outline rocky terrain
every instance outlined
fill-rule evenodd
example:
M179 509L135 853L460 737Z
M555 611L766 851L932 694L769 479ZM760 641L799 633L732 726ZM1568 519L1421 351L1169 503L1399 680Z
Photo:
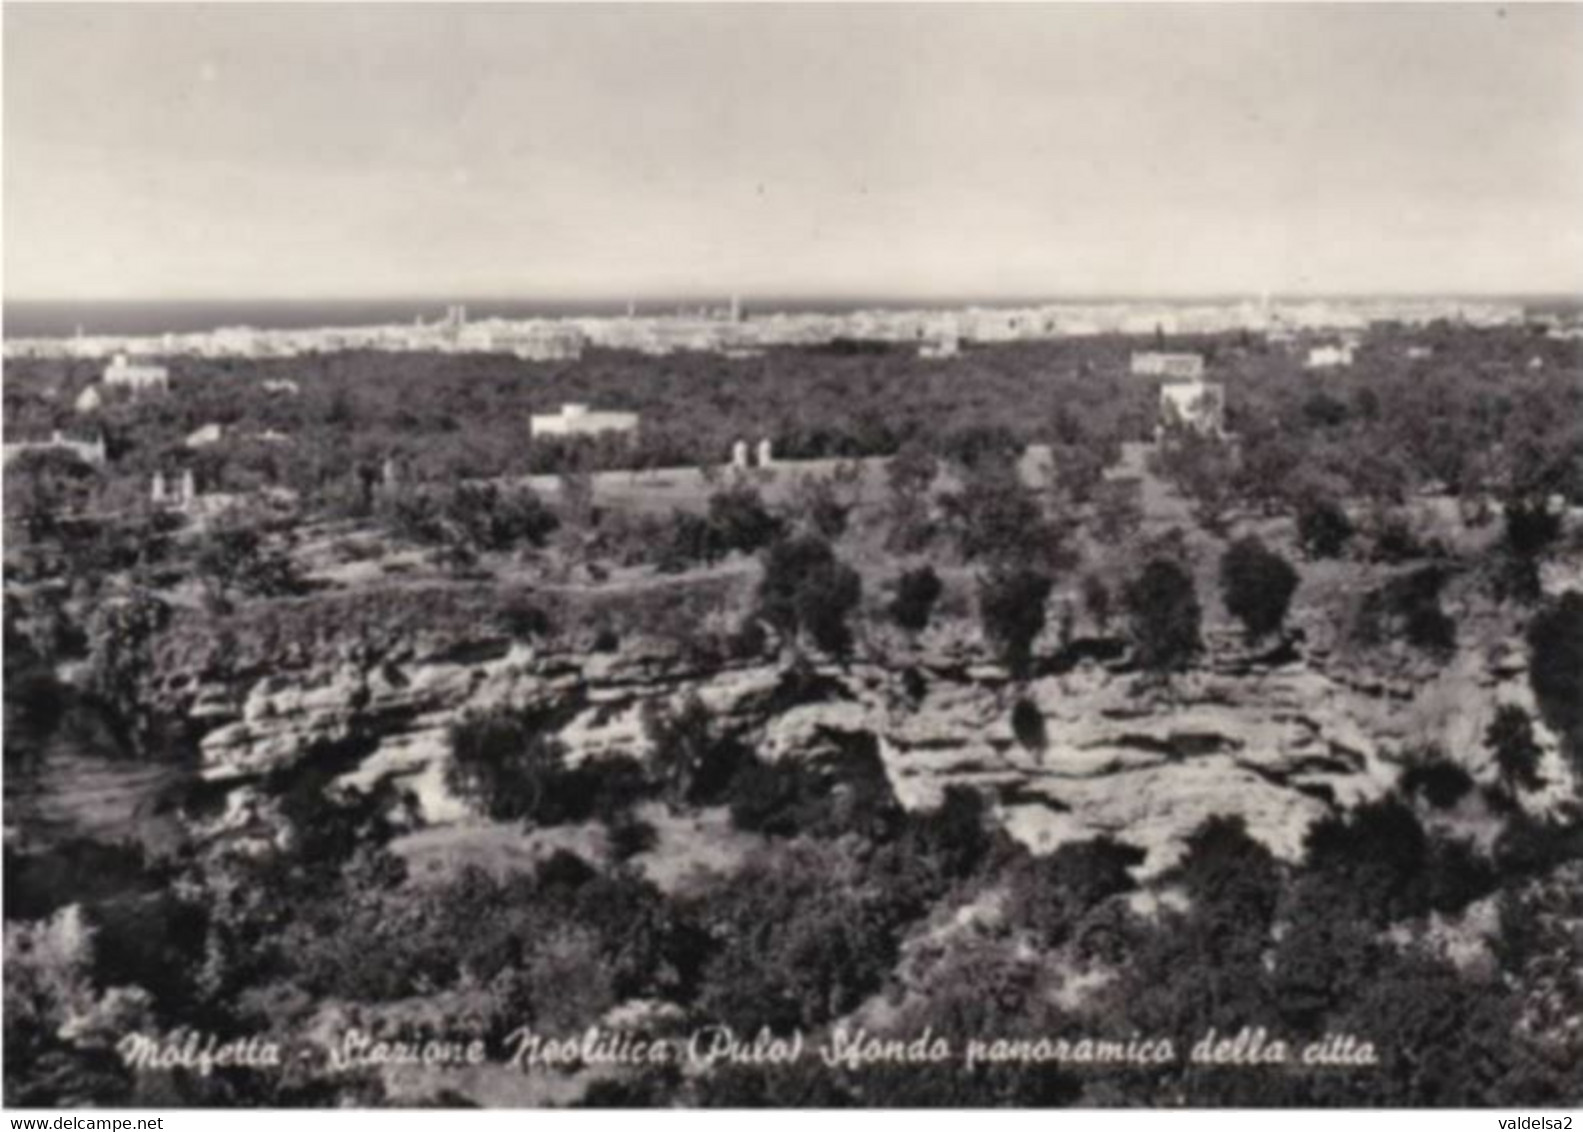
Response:
M1300 640L1256 656L1229 634L1211 638L1210 664L1166 684L1153 684L1126 667L1120 642L1088 638L1056 651L1041 673L1018 685L974 651L958 630L933 631L899 657L813 666L769 650L733 657L690 658L652 635L629 634L610 652L567 639L515 639L465 603L406 630L392 624L388 648L355 630L343 598L308 599L290 614L294 625L315 629L284 650L281 623L237 625L222 666L212 646L194 650L178 626L159 653L152 679L194 722L204 779L235 785L230 821L245 822L251 782L355 738L365 750L341 779L360 788L388 779L411 791L425 824L465 820L468 809L446 789L447 728L467 711L508 705L554 707L569 761L645 754L651 741L643 725L646 705L675 706L695 694L723 729L765 759L837 760L858 748L877 752L897 798L908 808L931 807L950 783L970 783L990 797L1008 832L1038 852L1108 832L1147 849L1146 874L1173 862L1184 835L1213 813L1240 813L1255 836L1284 858L1297 858L1308 824L1327 812L1389 791L1408 751L1436 743L1482 781L1493 775L1480 736L1499 702L1532 704L1522 651L1503 640L1493 625L1441 667L1402 655L1371 666ZM1018 740L1009 720L1016 699L1032 702L1044 724L1040 741ZM1552 737L1541 730L1550 795L1564 799L1570 784Z

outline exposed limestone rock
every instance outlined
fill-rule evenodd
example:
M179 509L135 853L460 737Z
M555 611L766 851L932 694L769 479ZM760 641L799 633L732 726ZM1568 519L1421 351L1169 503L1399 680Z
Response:
M1241 813L1253 834L1283 857L1296 856L1309 824L1332 808L1379 795L1393 785L1403 745L1436 741L1480 778L1492 774L1481 737L1497 702L1531 703L1523 667L1510 650L1466 649L1442 672L1411 656L1370 669L1348 664L1338 652L1300 657L1291 648L1251 657L1240 644L1203 670L1159 686L1117 669L1114 657L1078 655L1023 685L965 653L919 649L908 667L862 663L814 668L774 660L692 661L633 642L609 653L555 652L484 632L476 640L419 632L382 651L327 631L281 665L248 667L228 683L198 681L190 693L206 777L225 780L291 765L321 743L371 737L375 748L342 781L362 787L393 779L416 796L424 820L441 823L464 817L465 807L444 788L448 728L467 711L533 704L566 709L558 736L572 760L648 756L645 716L655 707L675 710L694 695L707 707L717 727L768 760L840 758L859 740L877 750L900 803L913 808L936 806L948 785L967 784L985 792L1013 835L1039 851L1104 832L1147 849L1146 872L1168 867L1190 829L1214 813ZM1026 750L1010 729L1011 706L1022 697L1044 718L1044 745ZM1553 738L1540 730L1550 771Z

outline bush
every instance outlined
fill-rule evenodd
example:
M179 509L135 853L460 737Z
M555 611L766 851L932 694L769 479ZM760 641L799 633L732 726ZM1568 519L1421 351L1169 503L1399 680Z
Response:
M652 849L657 842L657 831L653 825L635 816L628 810L614 816L606 825L607 837L611 853L619 861L624 861Z
M1103 836L1089 841L1065 844L1047 856L1031 858L1013 872L1007 910L1009 920L1029 929L1044 946L1057 948L1066 941L1084 914L1108 898L1131 891L1136 887L1129 870L1143 862L1145 854L1141 849Z
M942 498L942 507L953 528L961 556L968 561L983 559L992 563L1015 562L1035 563L1052 555L1054 536L1047 524L1037 498L1021 481L1014 465L992 464L982 469L970 471L961 489Z
M678 508L673 510L667 533L661 537L655 564L661 573L680 573L695 565L709 565L719 560L729 549L723 532L715 523L701 515Z
M708 709L696 695L690 695L679 710L673 714L660 709L652 709L645 714L644 726L652 745L651 764L662 791L672 805L712 801L723 792L742 761L742 753L735 745L716 734L712 717Z
M1526 635L1530 654L1529 678L1542 716L1567 742L1574 760L1583 759L1583 593L1568 590L1534 614Z
M574 768L565 765L565 748L553 734L550 714L540 711L499 709L487 712L471 712L453 725L448 733L452 756L445 770L446 787L491 818L502 821L522 820L547 826L599 817L612 821L635 802L653 792L643 768L630 757L612 757L586 760Z
M1410 796L1421 797L1436 809L1446 810L1455 806L1472 791L1474 784L1471 776L1465 768L1451 761L1437 748L1430 748L1412 759L1402 772L1399 783L1403 792Z
M979 579L979 610L983 634L988 644L1015 675L1026 673L1031 660L1032 644L1044 627L1046 616L1045 608L1053 583L1046 574L1030 567L1001 565Z
M716 543L728 551L737 551L752 554L767 546L781 534L782 522L767 509L758 490L748 483L738 483L711 495L708 506L708 520L713 530Z
M451 726L448 737L451 755L444 774L448 789L495 820L534 819L549 809L554 782L563 769L564 749L555 737L547 733L547 720L531 713L500 711L469 714Z
M1297 521L1299 543L1311 558L1333 558L1340 554L1354 533L1353 524L1339 501L1324 495L1310 495L1298 504Z
M1500 780L1510 789L1536 790L1545 783L1537 771L1543 751L1535 740L1531 718L1523 708L1514 704L1504 704L1498 708L1485 734L1485 743L1493 752Z
M1180 563L1171 558L1155 558L1126 588L1124 598L1135 661L1148 672L1165 673L1185 669L1201 651L1200 623L1201 613L1192 577Z
M775 541L764 555L764 571L759 590L759 611L764 620L787 638L795 639L806 634L818 648L834 656L846 655L852 644L848 618L861 600L861 579L856 572L838 560L828 543L816 537L806 535Z
M1221 587L1227 610L1242 622L1250 642L1280 630L1299 580L1297 572L1282 556L1269 550L1253 535L1234 542L1223 555L1220 568Z
M1329 814L1310 827L1305 840L1307 869L1330 880L1332 893L1345 904L1331 908L1331 916L1359 918L1382 928L1399 920L1423 914L1427 906L1426 874L1429 866L1430 842L1418 817L1400 799L1391 796L1359 806L1349 814Z
M928 627L934 606L943 591L942 583L932 567L926 565L903 573L895 581L894 595L889 608L890 617L898 626L909 632L920 633Z
M1111 592L1102 579L1096 574L1089 574L1084 577L1082 584L1082 596L1084 607L1097 628L1102 633L1108 632L1112 613L1112 603Z
M1365 595L1359 611L1354 634L1366 644L1375 644L1388 639L1402 639L1414 647L1438 655L1445 655L1455 648L1456 625L1440 606L1440 592L1447 578L1446 570L1439 566L1427 566L1395 578Z
M1019 697L1013 705L1010 721L1012 732L1018 743L1031 752L1042 753L1046 747L1047 739L1045 720L1037 705L1025 697Z

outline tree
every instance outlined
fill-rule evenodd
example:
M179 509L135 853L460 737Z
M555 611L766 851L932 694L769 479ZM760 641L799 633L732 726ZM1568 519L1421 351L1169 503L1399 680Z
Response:
M256 525L229 521L213 528L202 536L195 558L195 569L203 580L213 602L223 606L235 592L264 597L281 596L297 592L302 586L300 574L289 554L266 543L263 533Z
M1522 602L1532 602L1541 596L1540 562L1547 551L1560 535L1562 527L1561 517L1549 508L1546 501L1517 498L1506 503L1501 559L1497 579L1499 592Z
M847 654L852 644L848 618L861 600L861 578L853 569L838 560L829 544L816 536L802 535L774 541L764 554L764 570L759 589L759 615L785 637L795 639L806 634L819 649L836 656Z
M926 545L931 534L929 494L939 471L939 463L924 445L915 440L904 444L886 466L888 527L887 549L904 553L916 551Z
M1529 678L1542 716L1551 727L1562 735L1575 762L1583 762L1583 592L1567 591L1543 607L1534 616L1526 633L1530 654Z
M1353 524L1341 504L1330 496L1314 493L1307 496L1298 503L1297 521L1299 541L1307 554L1314 559L1337 557L1353 535Z
M846 486L834 474L826 476L806 475L797 478L792 491L792 510L808 531L833 543L846 532L854 503L844 490Z
M1013 704L1010 720L1012 732L1018 743L1025 749L1031 752L1042 754L1047 744L1046 724L1042 713L1033 701L1025 697L1019 697Z
M716 736L712 716L705 704L694 694L690 694L678 712L652 711L644 716L644 726L652 745L651 761L667 801L674 807L714 796L727 784L740 761L738 748Z
M1253 642L1280 630L1299 580L1296 570L1280 555L1267 549L1257 537L1249 535L1234 542L1223 555L1220 568L1221 590L1228 611L1243 623L1248 639Z
M448 738L452 756L445 769L446 786L494 820L540 819L547 817L554 784L564 762L564 748L545 725L546 721L526 712L470 713L451 726Z
M889 609L891 618L900 628L913 633L921 633L928 626L933 609L943 590L942 583L932 567L925 565L902 573L895 582L894 593Z
M1207 531L1218 534L1224 530L1227 512L1234 498L1236 464L1231 447L1219 439L1186 429L1175 430L1159 448L1156 460L1160 473L1173 482L1178 489L1192 501L1195 519Z
M1536 790L1545 782L1537 771L1542 752L1534 736L1531 717L1520 705L1504 704L1498 708L1485 736L1486 745L1492 750L1501 781L1510 789Z
M782 522L767 509L758 490L746 482L735 484L711 495L708 506L708 518L716 533L719 544L727 549L751 554L767 546L780 535Z
M970 467L960 490L944 496L942 505L954 529L960 553L965 560L983 559L993 562L1032 562L1053 555L1052 536L1037 498L1021 481L1013 464L991 463Z
M1140 482L1132 478L1102 481L1094 490L1094 537L1106 545L1117 545L1139 530L1143 520Z
M1082 596L1084 607L1100 632L1104 633L1108 632L1112 611L1112 599L1110 590L1097 574L1086 574L1082 583Z
M979 579L979 607L982 630L987 642L1014 675L1024 675L1030 662L1032 644L1044 627L1046 616L1045 606L1052 588L1052 581L1048 575L1027 566L996 564Z
M94 469L71 452L61 449L47 448L23 451L8 464L5 473L4 511L8 520L19 519L30 540L37 541L50 536L59 529L63 513L86 506L99 478Z
M1043 946L1058 947L1067 940L1083 916L1106 899L1135 889L1130 870L1143 862L1145 853L1136 847L1104 836L1087 841L1064 844L1049 855L1031 858L1013 872L1006 912L1012 922L1029 928Z
M1149 562L1139 576L1126 586L1124 598L1135 660L1146 670L1162 674L1186 668L1202 649L1200 630L1201 613L1192 577L1176 559L1160 557Z

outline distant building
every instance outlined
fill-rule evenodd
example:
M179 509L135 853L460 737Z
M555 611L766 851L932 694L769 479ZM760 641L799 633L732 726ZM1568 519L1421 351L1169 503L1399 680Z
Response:
M262 383L262 387L265 392L277 394L296 395L300 393L300 387L295 380L287 378L280 379L265 379Z
M126 387L135 390L168 389L168 370L163 366L143 364L129 364L126 354L118 354L103 372L104 385Z
M1341 368L1352 366L1354 358L1354 347L1349 344L1316 346L1309 349L1305 365L1310 369Z
M102 405L102 396L96 386L88 386L79 394L74 403L75 411L81 414L96 412Z
M3 445L3 463L8 464L25 453L55 451L67 453L90 465L104 464L107 457L105 442L102 435L91 441L68 440L60 430L55 430L47 441L26 441L7 443Z
M218 423L211 422L200 427L189 434L183 442L186 447L195 449L209 446L221 441L224 436L224 427Z
M1151 351L1147 352L1135 352L1131 357L1131 373L1135 375L1187 380L1197 380L1202 377L1205 367L1202 355L1190 353L1171 353Z
M1414 360L1422 360L1430 358L1433 354L1433 348L1426 345L1409 345L1405 351L1407 359Z
M576 328L545 326L522 326L471 324L460 330L456 345L462 350L510 354L522 360L537 361L574 361L581 358L586 342L586 336Z
M565 403L557 414L533 414L530 418L530 434L535 437L583 436L614 432L634 432L638 427L640 417L636 413L612 411L594 411L579 403Z
M1185 428L1204 435L1219 436L1224 434L1224 390L1222 385L1194 379L1168 379L1161 389L1160 416L1160 429L1162 433L1174 428Z

